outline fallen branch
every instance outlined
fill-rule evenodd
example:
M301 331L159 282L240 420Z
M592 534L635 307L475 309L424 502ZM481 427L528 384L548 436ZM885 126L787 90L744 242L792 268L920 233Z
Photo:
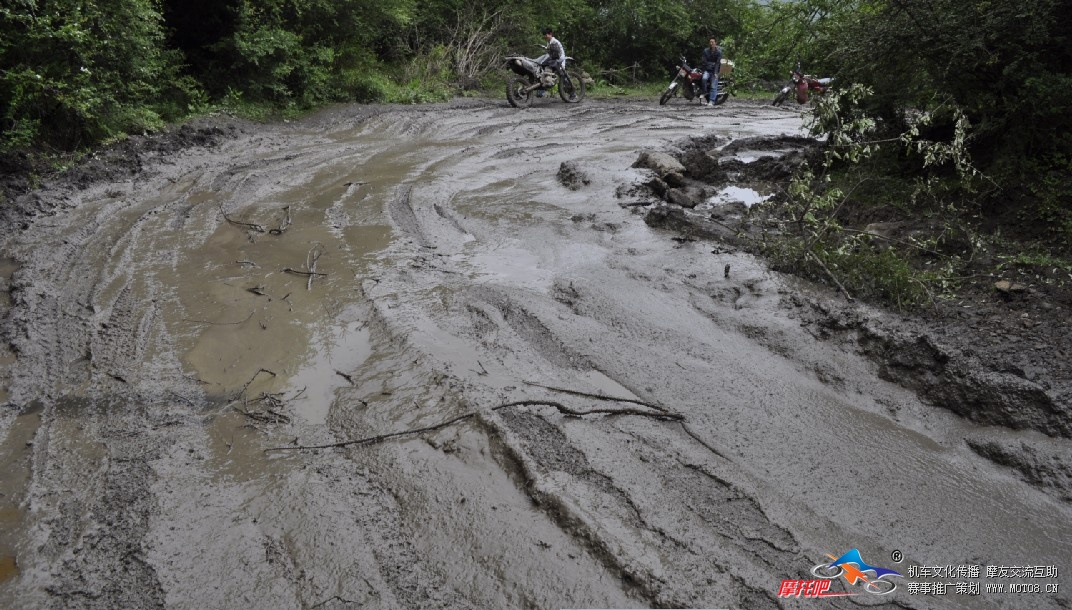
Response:
M249 386L254 382L261 373L268 373L273 377L277 377L277 374L267 369L261 368L251 377L250 381L247 381L239 392L235 394L235 400L239 397L244 395Z
M291 224L292 219L291 214L291 206L284 207L285 215L284 219L278 228L272 229L268 232L273 235L280 235L286 231Z
M588 415L629 415L649 417L662 420L677 421L684 421L684 416L672 413L643 411L636 409L596 409L585 411L575 410L555 401L539 400L524 400L504 404L491 408L491 412L521 406L549 406L554 408L562 414L577 417ZM473 411L431 426L379 435L365 438L321 445L273 447L264 450L265 452L278 451L287 451L309 449L317 450L378 443L395 438L414 435L438 430L479 415L480 411Z
M254 421L265 424L287 424L291 421L290 417L286 415L269 408L261 412L242 409L235 406L234 410L248 418Z
M700 444L711 452L725 459L729 459L724 455L705 441L689 427L685 421L679 421L684 432Z
M230 217L223 209L222 202L219 207L221 213L224 219L231 224L244 227L256 232L265 233L266 229L261 225L254 223L250 223L236 220Z
M316 274L316 266L317 262L324 252L324 248L321 244L317 243L307 254L306 266L312 273ZM307 290L311 290L314 275L309 275L307 283Z
M812 252L808 250L807 255L811 257L826 273L830 278L843 293L849 301L855 301L852 296L837 278L819 258Z
M597 394L557 387L549 386L533 382L523 380L524 384L532 386L572 395L614 402L622 402L640 405L661 412L667 412L666 408L649 403L633 399L614 397L601 394Z
M287 267L288 268L284 268L283 272L292 274L296 275L307 276L314 276L325 277L328 275L325 273L321 273L309 271L302 271Z

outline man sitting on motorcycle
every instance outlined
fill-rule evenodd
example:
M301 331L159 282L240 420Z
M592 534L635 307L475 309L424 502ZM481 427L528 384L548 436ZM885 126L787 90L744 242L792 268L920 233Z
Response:
M551 70L556 71L560 68L565 57L564 46L554 36L552 28L546 27L542 31L544 37L547 42L546 50L546 54L536 59L537 63Z
M549 27L545 27L542 31L543 36L547 42L546 53L535 60L539 65L544 67L547 72L557 72L563 65L565 54L563 45L554 36L553 30ZM539 89L536 93L537 97L544 97L544 91ZM545 85L548 84L549 76L544 76L540 78L543 80Z
M703 50L702 57L703 70L704 70L702 81L704 88L707 92L707 106L714 106L718 93L718 83L721 66L722 53L718 45L718 40L714 37L709 38L709 46Z

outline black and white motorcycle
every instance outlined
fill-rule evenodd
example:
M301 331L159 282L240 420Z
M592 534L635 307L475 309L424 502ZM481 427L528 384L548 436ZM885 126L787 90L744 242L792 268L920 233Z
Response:
M568 103L578 103L585 97L585 84L579 72L565 68L573 57L565 57L558 70L547 68L541 65L542 58L533 59L520 56L505 57L506 67L518 76L508 79L506 88L507 100L514 108L525 108L529 106L534 93L557 90L562 100Z

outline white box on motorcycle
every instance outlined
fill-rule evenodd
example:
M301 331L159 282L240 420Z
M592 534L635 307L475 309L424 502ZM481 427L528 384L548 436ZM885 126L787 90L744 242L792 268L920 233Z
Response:
M721 62L719 73L720 78L724 76L728 76L732 73L734 66L734 62L726 59L722 59Z

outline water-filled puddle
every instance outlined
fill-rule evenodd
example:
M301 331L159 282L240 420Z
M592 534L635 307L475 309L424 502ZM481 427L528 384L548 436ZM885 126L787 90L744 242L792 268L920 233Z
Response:
M765 194L753 189L735 186L727 186L706 201L706 205L711 206L716 206L736 202L741 202L747 207L751 207L767 200L773 195Z
M337 389L351 385L349 374L365 362L372 353L370 334L363 322L351 322L339 327L331 327L315 333L310 345L312 355L302 368L290 378L290 389L297 397L292 401L295 411L311 424L323 424L326 420Z
M260 207L253 205L228 215L235 221L287 230L275 233L258 231L234 222L221 221L203 243L190 245L176 239L178 265L159 271L157 277L179 297L163 305L165 318L177 339L186 366L211 394L253 399L266 393L284 396L291 407L310 423L323 423L335 389L348 382L334 370L353 370L369 353L367 332L357 331L358 323L341 320L347 304L360 301L360 284L367 276L370 259L390 243L392 230L384 224L352 224L372 220L370 212L353 209L357 207L380 209L380 202L368 199L355 184L319 176L307 187L275 194ZM198 193L203 205L217 207L229 194Z

